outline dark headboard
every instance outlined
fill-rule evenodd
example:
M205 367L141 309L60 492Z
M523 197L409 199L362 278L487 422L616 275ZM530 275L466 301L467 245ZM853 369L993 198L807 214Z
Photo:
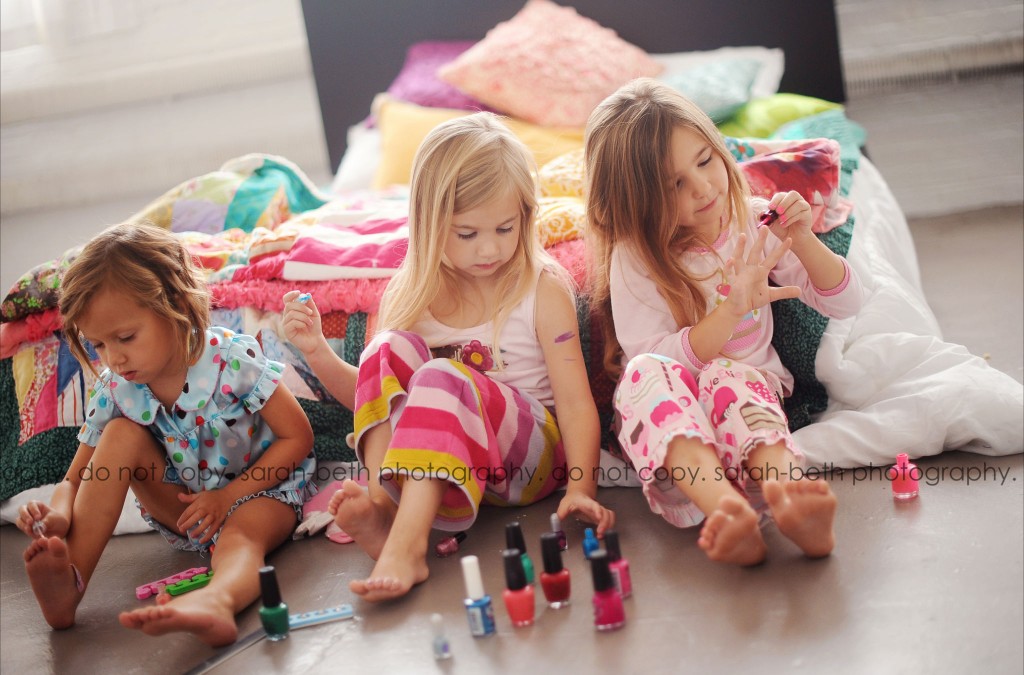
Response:
M336 170L345 150L347 129L367 117L373 96L385 90L401 69L408 46L423 40L479 40L498 22L511 18L525 4L523 0L301 0L332 171ZM784 49L786 70L779 91L803 94L838 102L846 101L834 5L829 0L777 0L770 2L743 0L558 0L558 4L574 7L580 13L617 32L624 39L653 54L710 49L725 46L761 46Z

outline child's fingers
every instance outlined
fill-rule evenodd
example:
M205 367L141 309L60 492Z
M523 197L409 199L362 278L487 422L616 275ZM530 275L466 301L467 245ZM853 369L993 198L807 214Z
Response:
M768 232L768 228L762 228L758 230L757 237L754 242L748 255L746 261L747 265L758 265L764 258L764 248Z
M764 264L770 269L774 268L785 254L792 246L792 239L788 237L782 241L782 244L768 254L764 259Z
M783 287L769 287L769 298L771 302L778 300L792 298L799 298L801 294L799 286L785 286Z

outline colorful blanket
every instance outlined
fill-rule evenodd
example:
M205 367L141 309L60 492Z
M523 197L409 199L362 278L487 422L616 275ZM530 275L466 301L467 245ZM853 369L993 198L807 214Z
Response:
M259 337L269 356L290 365L284 378L313 422L318 457L349 462L355 457L345 440L352 427L351 415L317 381L299 353L278 335L283 293L297 288L316 296L328 342L344 360L356 364L388 278L399 264L407 244L407 194L401 189L337 197L321 194L298 168L283 158L249 154L172 189L134 216L178 232L205 272L215 305L214 323ZM56 306L60 275L80 250L80 246L22 276L2 303L0 331L0 395L5 434L0 452L0 501L26 489L60 480L72 458L92 375L78 364L59 335L60 321ZM729 139L729 147L740 162L756 194L768 195L780 189L798 189L814 207L816 228L833 249L845 254L852 230L849 203L840 194L842 167L839 143L825 139L791 142ZM582 194L582 154L570 153L540 170L541 196L537 227L544 244L582 287L586 276L586 257L581 237L585 221ZM814 356L827 320L800 303L776 310L777 347L798 381L789 411L794 429L804 425L827 405L827 396L814 376ZM601 370L601 337L582 297L579 308L582 335L604 429L611 421L611 383Z

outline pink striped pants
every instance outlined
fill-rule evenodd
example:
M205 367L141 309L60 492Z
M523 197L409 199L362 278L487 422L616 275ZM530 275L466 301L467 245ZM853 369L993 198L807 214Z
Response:
M464 364L450 359L433 358L422 337L409 332L387 331L375 336L362 352L357 383L354 425L357 457L364 462L362 436L370 429L389 420L393 435L381 467L381 483L397 502L404 480L443 479L449 483L433 527L460 532L474 522L481 500L498 505L525 505L540 500L567 483L565 455L555 418L539 401Z

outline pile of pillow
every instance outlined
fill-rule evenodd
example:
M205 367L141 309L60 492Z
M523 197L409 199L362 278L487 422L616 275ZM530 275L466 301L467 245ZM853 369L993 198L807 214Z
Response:
M369 123L350 130L348 150L331 189L338 194L361 188L378 189L409 182L413 155L425 135L438 123L482 109L504 114L510 127L532 150L538 167L582 145L584 127L593 108L627 81L642 76L655 77L684 93L723 127L723 133L738 137L766 137L787 121L832 109L841 109L841 105L802 96L777 94L785 66L782 50L755 46L651 55L573 9L548 0L529 0L514 17L495 26L479 41L427 41L411 45L399 75L374 103Z

